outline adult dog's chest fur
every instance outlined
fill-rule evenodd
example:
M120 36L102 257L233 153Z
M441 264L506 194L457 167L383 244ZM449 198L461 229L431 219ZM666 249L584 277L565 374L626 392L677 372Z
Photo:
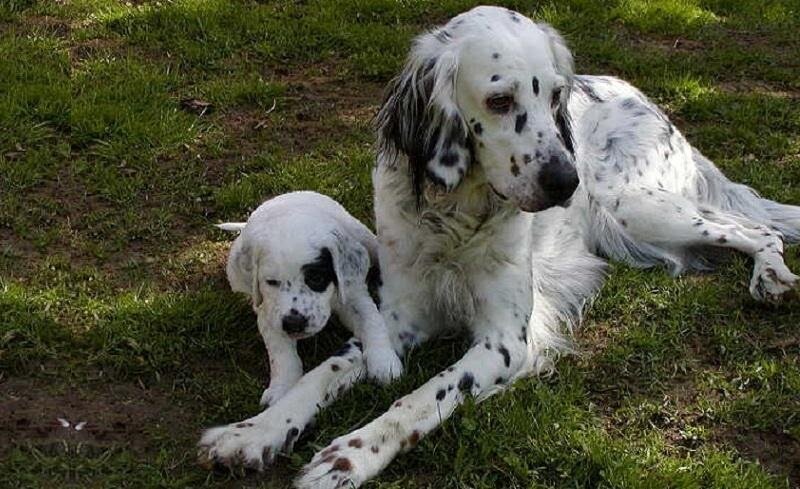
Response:
M526 270L524 264L529 258L525 252L531 233L526 225L529 221L519 210L503 203L493 196L479 174L470 176L453 192L441 193L432 188L427 188L421 208L417 208L414 196L404 190L407 176L400 170L378 168L375 175L376 195L380 193L382 199L376 199L376 214L379 239L388 252L383 256L393 263L386 264L389 269L397 267L412 275L418 286L425 289L428 304L446 318L455 322L466 322L473 317L482 299L478 286L478 280L484 284L502 271L511 269Z

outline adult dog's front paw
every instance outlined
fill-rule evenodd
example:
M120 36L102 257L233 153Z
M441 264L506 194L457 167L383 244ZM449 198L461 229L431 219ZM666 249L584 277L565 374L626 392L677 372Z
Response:
M382 384L387 384L401 376L403 372L403 366L402 362L393 349L389 348L375 351L369 350L365 352L368 376L376 380Z
M299 489L315 489L356 488L375 475L392 459L389 449L377 439L372 439L367 434L366 427L336 439L326 448L315 455L310 463L305 466L300 475L295 481L295 487Z
M750 285L750 293L757 300L771 302L779 302L787 292L797 288L800 278L792 273L782 262L769 263L769 262L757 263Z
M274 405L279 400L291 389L292 385L279 384L271 385L263 391L259 404L264 409Z
M272 463L278 453L289 454L303 427L294 426L290 418L259 421L252 417L252 419L206 430L198 444L198 463L202 466L209 469L219 465L231 468L239 466L260 471Z

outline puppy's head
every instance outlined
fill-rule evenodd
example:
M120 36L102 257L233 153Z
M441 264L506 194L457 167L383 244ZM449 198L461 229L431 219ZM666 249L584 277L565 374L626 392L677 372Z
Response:
M578 179L573 159L573 145L567 108L573 76L572 57L562 38L549 25L537 23L513 11L495 7L479 7L456 17L447 24L416 39L403 72L393 81L377 119L380 140L383 150L407 155L417 196L425 179L447 190L455 188L472 166L480 165L492 190L524 210L535 211L565 203L577 187Z
M245 227L243 244L237 256L231 256L231 261L249 283L249 291L255 311L266 320L271 327L281 329L292 338L299 339L314 335L325 327L337 303L345 303L350 295L362 293L369 268L369 256L365 248L357 241L336 231L321 233L285 219L273 221L261 234L249 233Z

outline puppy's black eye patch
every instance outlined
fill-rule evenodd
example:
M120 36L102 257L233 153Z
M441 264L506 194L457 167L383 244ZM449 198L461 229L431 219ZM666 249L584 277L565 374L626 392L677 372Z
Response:
M321 249L320 254L315 261L305 265L301 269L304 275L304 280L306 284L312 291L319 292L324 292L331 283L337 284L337 278L334 269L332 256L329 249L326 247Z

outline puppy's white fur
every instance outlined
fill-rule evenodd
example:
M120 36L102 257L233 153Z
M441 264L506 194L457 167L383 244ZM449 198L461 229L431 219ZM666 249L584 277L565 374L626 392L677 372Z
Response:
M340 205L326 196L312 192L295 192L276 197L265 202L253 212L246 223L225 223L217 226L223 230L241 232L232 245L227 265L227 275L233 290L249 295L258 320L258 326L269 354L271 380L261 399L262 406L274 405L303 375L302 363L296 348L296 339L316 334L325 326L332 312L363 342L369 375L385 384L402 373L402 365L391 345L383 320L368 292L366 280L370 267L377 264L377 244L374 235ZM308 266L316 265L325 253L333 262L329 264L336 279L325 286L323 290L313 290L307 283ZM291 314L298 314L308 319L307 327L299 334L288 334L282 327L282 319Z

